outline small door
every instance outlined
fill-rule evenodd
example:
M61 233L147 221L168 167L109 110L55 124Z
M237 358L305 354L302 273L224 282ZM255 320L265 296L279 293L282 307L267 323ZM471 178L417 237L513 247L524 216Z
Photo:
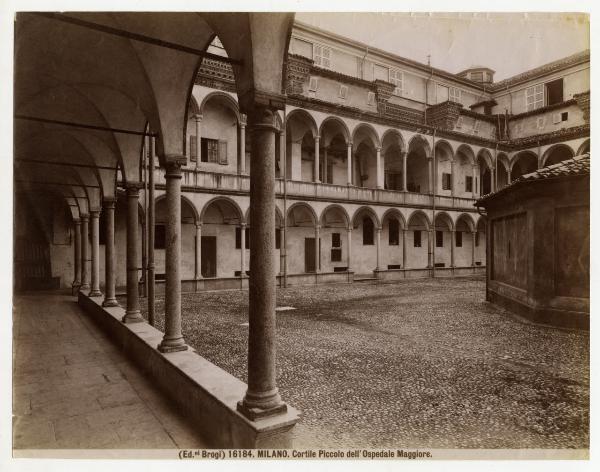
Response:
M305 238L305 272L309 273L311 272L315 272L315 238Z
M217 262L217 240L216 236L201 236L201 273L203 277L209 278L217 276L216 266Z

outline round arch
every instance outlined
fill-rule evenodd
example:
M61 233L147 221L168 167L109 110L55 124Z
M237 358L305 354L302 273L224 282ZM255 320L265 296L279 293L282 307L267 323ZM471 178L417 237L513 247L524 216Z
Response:
M352 220L352 225L355 229L360 223L360 221L357 221L360 216L365 215L369 216L373 222L376 228L381 228L381 223L377 215L373 209L367 206L362 206L356 210L353 215Z
M344 207L338 204L330 204L322 211L320 216L319 223L321 226L325 226L325 219L328 212L333 211L338 211L343 217L345 221L346 229L350 223L350 218L348 213Z
M285 120L285 126L287 131L291 133L290 121L293 119L298 119L305 122L308 126L312 134L313 139L319 136L319 129L313 116L307 111L303 109L297 108L287 114Z
M452 219L448 213L444 211L440 211L442 212L436 212L435 219L434 223L435 229L438 229L438 224L443 221L447 226L447 230L452 231L454 228L454 223Z
M431 223L426 213L421 210L414 210L410 215L407 220L407 227L414 225L419 225L415 220L421 220L421 224L422 222L428 231L431 227Z
M181 209L183 213L184 206L190 209L194 219L194 223L197 224L201 221L200 216L195 205L189 198L184 195L180 195L182 207ZM158 196L155 200L155 206L166 199L166 193Z
M577 151L577 155L579 155L590 152L590 140L588 139L584 141L578 149Z
M471 232L475 231L476 225L475 227L475 222L470 214L466 213L462 213L457 217L455 227L458 228L461 222L465 223Z
M220 91L215 91L206 95L203 99L201 103L199 108L200 114L204 114L206 104L210 101L216 101L220 102L226 106L235 114L238 123L239 125L240 119L240 113L238 104L235 99L228 94L224 92Z
M513 156L510 166L511 182L523 175L533 172L537 169L538 160L538 156L532 151L521 151Z
M357 124L353 131L352 136L352 141L355 148L362 142L364 142L364 139L359 139L359 135L362 131L367 138L371 139L371 142L375 148L381 148L381 141L379 136L376 130L371 124L362 122Z
M244 215L241 209L237 203L233 199L223 196L218 196L208 201L203 207L200 213L199 223L204 223L205 215L207 210L214 204L218 205L219 211L221 209L219 206L221 204L230 206L234 211L237 215L240 222L244 222Z
M408 142L408 152L414 151L418 149L423 149L427 158L431 156L431 147L429 142L423 135L419 134L415 134Z
M275 216L276 226L279 227L283 226L283 215L281 211L277 205L275 208ZM248 207L244 214L244 221L247 226L251 226L250 211L250 207Z
M340 130L347 144L351 142L351 136L350 131L347 125L343 120L338 117L334 116L329 116L324 119L319 128L318 132L319 136L323 137L327 126L332 124Z
M289 207L287 211L287 216L286 220L289 222L291 217L293 217L293 213L297 210L301 210L303 209L308 212L312 219L313 226L316 225L319 220L317 216L316 212L312 206L307 203L303 202L296 202Z
M488 149L484 148L481 148L477 154L477 161L478 161L482 160L490 171L493 167L493 161L491 153Z
M574 150L569 146L565 144L561 143L552 146L546 150L542 156L541 163L541 167L545 167L556 164L565 160L574 158Z
M386 210L383 215L381 221L382 221L382 225L384 225L386 220L390 218L396 218L400 223L402 229L406 229L406 221L404 217L400 211L396 208L391 208L387 210Z
M476 164L475 158L475 154L473 150L469 145L465 144L461 144L457 149L455 154L457 157L460 153L461 154L466 157L469 162L472 166Z
M392 140L392 144L397 144L401 151L405 152L407 148L406 142L405 142L404 138L399 130L392 128L388 128L383 134L381 138L381 142L383 147L387 141Z

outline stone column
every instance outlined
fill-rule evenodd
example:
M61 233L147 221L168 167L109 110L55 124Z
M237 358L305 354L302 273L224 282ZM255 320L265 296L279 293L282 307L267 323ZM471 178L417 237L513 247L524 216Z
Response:
M450 165L451 163L451 185L450 183L451 189L451 196L454 197L455 197L455 164L454 160L451 160Z
M327 149L325 146L324 150L323 161L323 183L327 183L328 181L328 174L327 170L328 158Z
M472 168L472 198L475 199L477 194L476 188L477 178L477 166L473 165Z
M314 177L313 181L317 183L321 182L320 181L319 171L320 165L320 160L319 156L320 150L320 138L321 137L317 136L314 138L315 146L314 167Z
M406 263L407 257L406 259L407 254L406 249L406 245L407 229L403 228L402 232L403 234L403 238L402 257L402 268L406 270Z
M105 230L105 297L102 306L107 307L119 306L115 295L115 265L114 242L114 224L115 202L115 198L105 198L103 209L105 216L106 225Z
M429 195L434 193L433 188L433 180L434 182L433 174L434 170L433 169L433 160L432 156L428 156L427 158L428 162L428 191Z
M202 278L201 267L201 241L202 223L196 223L196 229L195 252L195 279L197 280Z
M256 104L250 122L252 133L252 148L250 194L250 210L252 251L250 253L249 308L248 377L248 388L244 397L237 405L238 410L252 421L260 418L287 412L287 407L280 397L276 383L276 320L275 313L276 301L274 256L275 246L275 168L274 164L276 123L275 111L268 106Z
M402 191L406 192L407 190L407 152L402 152L401 155L403 168L402 175Z
M139 188L134 183L127 187L127 258L126 262L127 270L127 301L126 314L122 319L123 323L143 322L144 320L141 314L139 302L138 247L138 233L139 215L138 210Z
M181 242L181 161L167 162L165 175L166 181L166 216L165 279L165 333L162 341L158 346L159 351L164 353L187 350L187 346L182 335L181 326L181 283L180 264Z
M381 227L377 227L376 230L376 269L377 271L381 270Z
M89 217L86 213L81 216L81 281L80 290L88 290L90 289L88 269L88 261L89 239Z
M195 122L196 144L195 143L196 149L196 169L200 169L201 157L201 123L203 118L203 114L197 114L194 116ZM152 164L152 170L154 167L152 162Z
M351 142L347 144L347 182L350 187L352 184L352 144Z
M472 237L472 264L471 264L474 268L475 264L475 251L476 231L472 231L471 233Z
M320 271L319 262L320 264L320 243L319 245L320 237L320 225L316 224L315 227L315 273L319 273Z
M74 279L72 285L73 288L78 289L81 284L81 223L80 219L75 219L74 222Z
M238 166L238 170L239 174L245 174L246 172L245 165L246 167L246 150L245 146L246 142L245 132L247 120L245 114L241 114L240 117L239 127L240 145L239 147L240 151Z
M434 235L433 230L430 229L426 231L428 240L428 263L427 267L429 268L433 267L433 250L434 246L433 241L433 237Z
M154 155L155 149L155 138L149 136L148 143L148 159L150 167L152 170L149 175L148 184L148 201L149 201L147 218L148 234L147 278L148 290L147 289L148 322L151 326L155 326L155 259L154 255L155 245L155 185L154 181L155 175L155 159ZM198 154L196 159L199 160Z
M378 189L382 189L384 187L383 182L384 179L383 174L381 154L381 147L377 147L376 150L376 186Z
M91 251L92 255L91 266L91 289L89 295L91 297L96 297L101 296L99 276L99 219L100 211L96 210L90 211L91 233Z
M347 247L348 245L347 252L347 270L351 272L352 250L352 225L349 225L347 229Z
M282 179L286 178L286 147L285 130L280 130L277 135L277 139L279 140L279 158L280 178Z
M452 229L454 230L451 230L451 264L450 264L452 268L455 267L455 257L456 237L456 230Z
M240 269L240 277L244 278L245 272L245 250L246 240L245 236L246 228L246 224L241 222L240 226L241 246Z

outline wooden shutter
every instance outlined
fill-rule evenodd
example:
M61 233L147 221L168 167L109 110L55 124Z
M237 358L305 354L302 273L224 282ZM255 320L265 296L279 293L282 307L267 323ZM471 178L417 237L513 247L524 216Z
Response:
M190 159L192 162L196 162L197 158L196 147L196 136L191 135L190 138L190 151L189 156L190 154Z
M227 141L221 140L220 140L218 144L218 151L219 155L218 158L219 164L223 165L227 165L228 164L227 151Z

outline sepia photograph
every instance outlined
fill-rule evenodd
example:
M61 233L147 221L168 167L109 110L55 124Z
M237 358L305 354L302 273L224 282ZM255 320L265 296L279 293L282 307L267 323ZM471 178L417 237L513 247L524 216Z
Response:
M79 2L79 8L15 8L10 19L12 73L2 76L11 85L12 101L7 103L6 195L12 194L6 209L6 258L5 329L10 368L3 390L12 416L4 441L17 468L19 459L169 459L250 461L361 460L535 459L590 460L590 33L589 3L575 4L565 11L488 11L295 11L292 4L209 12L218 5L186 3L184 12L171 5L128 12Z

